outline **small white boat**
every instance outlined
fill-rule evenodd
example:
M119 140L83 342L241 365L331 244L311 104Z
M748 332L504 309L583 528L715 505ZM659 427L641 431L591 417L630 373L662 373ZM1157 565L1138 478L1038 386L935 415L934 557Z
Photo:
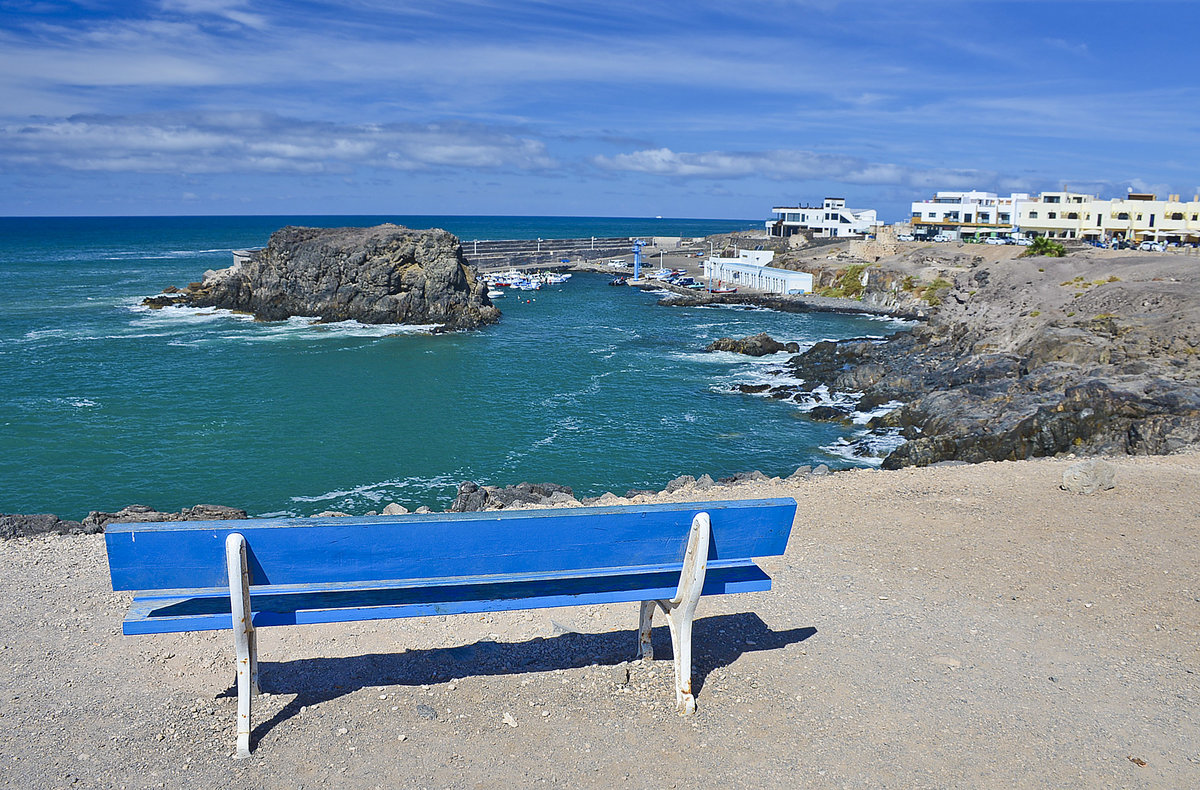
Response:
M488 299L494 299L499 298L507 296L504 291L498 288L490 288L487 293Z

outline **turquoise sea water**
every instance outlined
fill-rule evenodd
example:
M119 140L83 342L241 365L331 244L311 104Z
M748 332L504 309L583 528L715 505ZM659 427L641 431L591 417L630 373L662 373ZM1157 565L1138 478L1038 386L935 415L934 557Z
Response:
M870 317L784 314L757 309L659 307L655 295L607 285L607 277L579 273L567 284L496 301L504 313L500 323L477 332L435 336L396 326L314 325L304 319L262 324L223 311L141 308L141 298L231 264L231 249L264 245L270 232L286 224L359 225L391 221L415 227L444 227L465 239L706 234L756 226L756 222L563 218L449 217L186 217L182 218L7 218L0 226L0 512L54 512L67 519L140 502L168 511L203 502L239 506L255 514L310 514L329 509L361 513L389 502L444 509L462 480L501 485L528 480L570 484L579 496L662 486L678 474L726 475L752 469L783 475L806 463L857 464L826 449L854 430L808 421L796 405L730 391L738 383L770 380L787 355L758 359L702 352L711 339L766 331L779 339L809 343L825 338L888 334L896 325Z

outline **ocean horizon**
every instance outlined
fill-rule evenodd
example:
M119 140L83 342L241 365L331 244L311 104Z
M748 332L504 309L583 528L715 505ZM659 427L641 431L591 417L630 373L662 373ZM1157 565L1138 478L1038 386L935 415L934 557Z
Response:
M785 383L786 353L758 359L703 351L717 337L761 333L806 347L819 340L890 334L905 324L869 316L783 313L757 308L659 306L654 293L608 287L605 276L578 272L567 284L496 301L503 311L501 322L476 332L434 335L419 327L316 323L303 317L266 324L229 311L142 307L141 299L232 264L231 250L264 245L271 232L287 224L342 226L390 221L414 227L442 227L464 240L666 235L701 236L745 228L747 222L694 219L295 215L240 217L0 218L0 456L0 512L53 512L66 519L138 503L169 511L204 502L241 507L257 515L311 515L326 509L362 513L390 503L445 509L462 480L501 486L525 481L567 484L581 497L662 486L682 474L722 476L757 469L769 475L788 475L799 465L825 463L834 468L878 464L843 452L845 442L863 429L807 420L807 405L740 392L740 384Z

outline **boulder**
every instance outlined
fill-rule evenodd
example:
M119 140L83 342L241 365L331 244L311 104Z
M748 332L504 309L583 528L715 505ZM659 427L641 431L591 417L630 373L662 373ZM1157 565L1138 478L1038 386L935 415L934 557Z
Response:
M813 407L808 413L809 418L814 421L823 422L835 422L850 423L850 414L843 410L832 406L824 405Z
M796 342L782 343L778 342L765 333L759 334L739 339L725 337L712 342L706 347L706 351L726 351L758 357L783 351L790 353L797 353L800 347Z
M1115 472L1113 465L1099 458L1093 458L1072 465L1063 472L1061 488L1072 493L1083 494L1091 494L1101 491L1115 488L1114 480Z
M199 307L214 307L248 312L263 321L283 320L293 316L315 316L325 323L352 320L370 324L434 324L444 329L472 329L499 319L499 311L488 299L486 285L464 260L458 239L444 230L411 230L397 225L387 224L369 228L322 228L286 227L273 233L266 248L252 252L227 269L206 272L203 281L174 298L174 302ZM157 306L171 297L153 297Z
M669 481L664 489L664 493L672 493L692 485L696 484L696 478L691 475L684 475Z

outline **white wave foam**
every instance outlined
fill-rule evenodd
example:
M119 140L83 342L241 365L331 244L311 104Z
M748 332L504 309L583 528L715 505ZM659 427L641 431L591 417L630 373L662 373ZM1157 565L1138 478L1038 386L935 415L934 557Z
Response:
M378 338L396 335L433 333L442 326L437 324L365 324L353 320L321 324L319 317L295 316L279 322L257 322L252 315L224 309L175 305L156 309L137 304L128 306L139 317L130 322L133 326L158 329L166 327L182 328L224 323L245 326L237 332L228 332L201 340L237 340L249 342L273 342L295 338L310 339L364 338Z
M832 444L820 448L833 455L855 462L877 467L881 465L886 456L906 442L897 428L878 431L858 431L850 438L842 437Z
M865 425L873 418L885 415L904 405L901 401L892 400L868 412L862 412L856 411L852 420L854 424Z
M436 489L454 485L465 476L460 470L448 474L429 477L416 476L404 478L395 478L381 482L365 484L347 489L339 489L315 495L295 495L290 497L291 501L299 503L312 503L342 500L349 502L357 499L373 502L380 502L393 496L395 492L407 489Z

